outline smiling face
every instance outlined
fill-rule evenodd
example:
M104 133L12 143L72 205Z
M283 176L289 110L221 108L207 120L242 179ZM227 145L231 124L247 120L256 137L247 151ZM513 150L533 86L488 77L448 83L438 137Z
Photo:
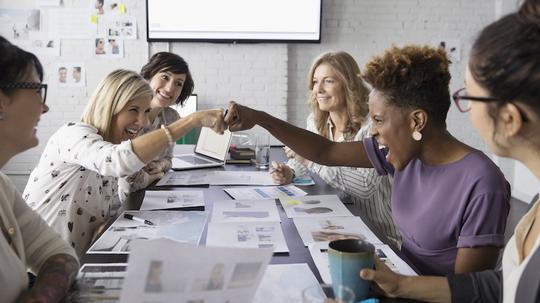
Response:
M16 153L21 152L38 145L38 139L36 135L37 127L41 114L45 113L49 110L48 106L42 103L42 99L39 90L31 89L16 89L8 96L0 92L0 111L5 114L4 118L0 121L0 136L2 144L9 142L9 149ZM39 83L41 82L35 68L32 66L24 77L15 82L26 82Z
M152 108L163 107L167 107L175 104L182 91L183 87L186 80L186 74L176 74L169 72L158 72L151 78L150 82L150 86L154 93L154 97L151 104Z
M389 151L387 157L387 161L398 171L402 170L418 152L418 144L412 138L413 128L409 110L400 108L389 103L380 91L373 90L369 98L369 114L372 121L372 133L380 145L386 146Z
M112 143L117 144L128 139L131 140L138 136L139 132L148 124L148 114L150 110L151 97L140 97L133 100L129 101L119 113L113 116L111 126L111 133L110 138Z
M335 112L342 112L346 107L342 83L340 81L334 69L329 65L323 63L316 68L313 77L313 85L312 92L318 103L320 111Z

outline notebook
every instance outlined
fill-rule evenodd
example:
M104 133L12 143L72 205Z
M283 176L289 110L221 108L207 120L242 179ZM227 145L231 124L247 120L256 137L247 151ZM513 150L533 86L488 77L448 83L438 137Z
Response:
M172 170L182 170L223 166L226 160L230 142L233 134L229 131L227 129L223 135L219 135L209 128L203 127L198 138L194 153L182 154L175 154L172 160Z

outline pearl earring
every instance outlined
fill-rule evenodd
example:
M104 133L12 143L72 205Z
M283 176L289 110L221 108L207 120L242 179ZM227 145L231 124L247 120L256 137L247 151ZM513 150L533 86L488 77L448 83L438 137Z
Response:
M412 138L416 141L420 141L422 138L422 133L419 133L421 132L415 130L412 134Z

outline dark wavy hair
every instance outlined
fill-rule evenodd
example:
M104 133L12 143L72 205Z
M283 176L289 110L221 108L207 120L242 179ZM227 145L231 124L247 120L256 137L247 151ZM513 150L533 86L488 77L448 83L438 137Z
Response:
M401 48L393 46L386 50L383 55L372 58L364 67L363 79L375 89L381 92L391 104L402 108L421 109L427 112L431 121L438 125L444 125L450 105L449 82L451 78L449 71L450 62L444 49L427 46L408 45Z
M518 12L510 14L490 24L482 30L473 45L469 62L469 69L474 79L482 86L488 90L492 97L499 99L496 105L490 107L490 113L493 118L497 109L506 102L513 101L519 101L529 105L540 113L540 0L528 0L523 3Z
M34 66L41 82L43 79L43 68L39 60L35 55L20 48L12 44L6 39L0 35L0 86L16 82L22 79L28 72L30 67ZM14 89L1 88L4 94L9 95Z
M184 103L193 92L194 88L194 82L187 63L183 58L176 54L168 52L158 52L152 56L147 64L143 66L140 73L143 78L149 81L153 76L159 72L170 72L176 74L186 74L186 79L181 93L175 102L178 104L183 105Z

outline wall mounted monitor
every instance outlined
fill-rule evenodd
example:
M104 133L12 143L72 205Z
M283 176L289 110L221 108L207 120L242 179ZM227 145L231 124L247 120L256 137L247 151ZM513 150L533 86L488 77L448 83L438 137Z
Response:
M147 0L147 38L148 42L161 41L207 42L239 43L244 42L273 42L292 43L305 42L316 43L320 42L321 30L322 0Z

